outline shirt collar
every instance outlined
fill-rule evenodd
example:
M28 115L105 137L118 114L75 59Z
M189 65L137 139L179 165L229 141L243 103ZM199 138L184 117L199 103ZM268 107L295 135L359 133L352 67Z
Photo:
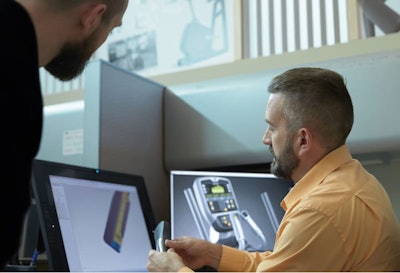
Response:
M322 183L325 178L336 169L340 166L352 159L350 152L347 145L343 145L338 148L332 151L325 156L318 162L297 182L286 196L281 203L282 207L285 211L293 206L306 194L313 190L317 185Z

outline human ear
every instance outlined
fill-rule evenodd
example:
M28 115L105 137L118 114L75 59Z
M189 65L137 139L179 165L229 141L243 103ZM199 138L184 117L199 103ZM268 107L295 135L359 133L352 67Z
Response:
M313 138L311 132L308 128L302 128L298 130L297 139L297 143L296 143L298 147L299 155L304 154L302 153L308 152L311 148Z
M108 7L104 4L102 3L100 4L91 4L86 8L81 16L81 20L80 20L84 33L88 35L92 33L97 27L101 22L102 16Z

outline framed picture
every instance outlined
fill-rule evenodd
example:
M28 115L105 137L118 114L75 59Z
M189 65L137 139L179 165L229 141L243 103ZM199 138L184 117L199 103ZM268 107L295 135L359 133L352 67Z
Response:
M240 1L218 0L131 0L123 19L123 24L112 32L104 44L96 52L95 57L103 59L120 67L144 76L148 76L173 72L199 67L229 62L239 58L240 43L234 33L241 33L240 21L238 17L240 13Z

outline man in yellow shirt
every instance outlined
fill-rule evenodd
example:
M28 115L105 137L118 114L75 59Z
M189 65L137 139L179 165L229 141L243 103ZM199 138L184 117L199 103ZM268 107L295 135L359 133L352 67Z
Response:
M400 229L389 198L378 180L364 169L358 161L352 158L348 148L345 143L353 124L353 107L351 99L342 76L333 71L319 68L297 68L286 71L273 79L268 90L270 94L265 115L268 127L263 138L263 144L269 145L273 158L271 165L271 172L280 177L294 180L294 186L281 203L285 213L278 230L273 250L265 252L249 252L189 237L166 240L168 252L149 251L148 271L190 271L208 266L220 271L400 271Z

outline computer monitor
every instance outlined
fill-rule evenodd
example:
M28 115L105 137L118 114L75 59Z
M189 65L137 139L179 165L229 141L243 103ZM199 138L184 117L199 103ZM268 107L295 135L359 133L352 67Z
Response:
M155 227L155 222L144 180L142 176L114 172L40 160L35 160L33 166L33 175L32 184L34 196L36 201L40 224L49 265L50 271L72 271L76 272L85 271L97 272L102 271L147 271L148 251L154 247L153 231Z
M284 213L279 204L294 184L290 181L278 178L270 174L234 172L186 171L173 170L170 174L171 188L171 238L182 236L191 236L249 251L259 251L272 250L275 240L277 230Z

